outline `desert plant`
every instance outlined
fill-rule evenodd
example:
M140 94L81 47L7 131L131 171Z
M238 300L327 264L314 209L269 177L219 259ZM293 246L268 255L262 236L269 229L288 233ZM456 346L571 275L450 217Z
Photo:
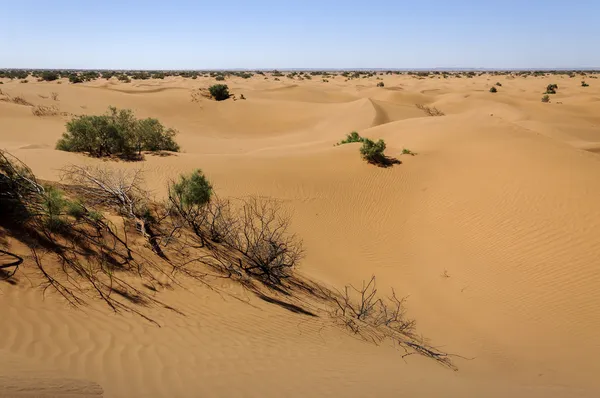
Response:
M104 156L119 155L132 159L141 157L141 151L178 151L179 147L174 140L177 131L170 129L166 129L158 120L150 118L140 120L136 118L131 110L119 110L111 106L107 114L99 116L82 115L75 117L66 124L67 131L56 145L56 149L72 152L86 152L93 156L100 157Z
M40 76L43 81L53 81L58 79L59 78L59 74L53 71L44 71Z
M429 116L445 116L444 112L441 111L435 107L430 107L425 105L419 104L414 105L419 109L423 111Z
M244 95L242 94L241 93L240 100L245 100L246 99Z
M586 83L586 81L582 81L581 84L582 87L589 87L589 84Z
M339 142L337 145L340 145L350 143L364 142L365 138L361 137L359 133L355 131L351 132L352 133L347 134L345 139Z
M377 87L384 87L384 82L378 82L377 85Z
M289 227L292 216L281 207L281 203L272 199L251 197L243 200L240 212L240 218L234 229L228 238L226 244L244 256L244 261L240 261L240 267L247 273L264 279L272 283L279 283L282 279L290 276L304 254L301 240L294 235L289 233Z
M380 164L385 163L386 158L384 154L386 147L385 142L381 139L375 142L368 138L364 138L363 143L360 149L361 156L370 163L376 164Z
M549 84L547 87L545 94L556 94L556 90L558 90L558 85L556 84Z
M58 96L60 95L56 92L52 92L51 95L52 100L57 101L58 101Z
M501 87L503 85L499 82L497 82L496 85L497 86Z
M28 83L28 80L26 79L22 80L21 79L20 83Z
M76 74L72 74L67 78L69 78L69 82L73 84L81 83L85 80L83 78Z
M55 116L59 114L58 109L54 106L37 105L31 108L33 115L40 117L45 116Z
M209 87L209 91L211 96L217 101L227 100L230 96L229 89L228 91L228 86L224 84L217 84Z
M543 96L541 101L545 103L551 102L550 101L550 99L549 94L548 96L547 94Z
M215 80L218 81L224 81L225 79L226 78L222 75L219 75L215 77Z
M490 88L489 92L494 93L495 93L499 90L495 89L497 88L493 86L493 87Z
M41 203L44 215L44 221L48 229L52 232L56 232L62 230L67 227L67 222L64 217L65 213L64 212L67 202L62 191L49 185L45 190Z
M408 155L415 156L416 154L416 153L408 149L404 148L403 147L402 154L404 155Z
M203 246L205 243L205 232L203 227L208 215L207 210L207 206L210 202L213 191L212 187L208 179L204 175L201 170L197 169L189 175L181 175L178 182L170 182L168 190L169 201L175 213L183 219L185 223L191 227L194 232L201 239Z

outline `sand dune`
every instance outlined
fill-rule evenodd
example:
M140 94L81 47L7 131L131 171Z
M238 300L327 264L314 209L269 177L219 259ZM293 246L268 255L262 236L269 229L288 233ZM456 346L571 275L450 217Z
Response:
M420 356L406 357L392 346L368 344L327 321L327 314L314 303L268 301L226 279L210 280L216 290L191 282L165 288L156 294L178 312L154 307L146 308L161 328L131 314L115 315L97 302L79 310L70 308L56 295L31 288L36 273L25 265L14 284L0 283L0 396L211 397L345 396L350 397L595 397L599 395L600 315L600 118L597 111L600 88L593 79L585 89L577 79L554 77L510 79L483 75L472 79L418 79L408 76L382 76L386 88L378 88L374 78L345 81L341 79L290 81L233 78L227 81L232 92L248 99L217 103L204 98L192 102L192 91L207 87L213 80L169 78L134 87L121 83L100 87L97 81L80 85L8 82L0 87L11 96L21 95L34 104L54 104L68 114L101 114L109 105L131 108L141 117L155 117L178 130L182 152L168 157L148 156L144 162L108 162L54 149L68 116L35 117L29 107L0 100L0 145L28 164L39 178L56 181L61 167L70 164L100 164L120 168L144 168L147 186L158 199L164 197L167 181L200 166L222 196L267 195L281 200L294 212L292 228L304 241L307 251L299 273L333 289L377 275L382 291L392 287L407 300L409 315L417 321L417 328L432 344L468 359L455 358L456 372ZM353 129L372 139L385 138L388 154L403 162L390 168L377 168L360 159L359 144L333 145ZM548 105L540 101L545 86L556 81L561 88ZM414 104L436 106L447 116L429 117ZM295 305L306 305L310 313L294 312ZM489 93L490 86L501 81L498 94ZM416 152L417 156L401 155L403 147ZM57 91L60 101L42 97Z

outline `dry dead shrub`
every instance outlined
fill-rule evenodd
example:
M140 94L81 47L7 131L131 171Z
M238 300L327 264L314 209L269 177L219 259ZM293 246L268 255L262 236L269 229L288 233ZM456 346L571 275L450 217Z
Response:
M431 107L424 105L420 104L416 104L416 107L421 110L425 112L428 116L444 116L445 114L441 111L435 107Z
M48 116L54 116L59 115L59 109L55 106L53 106L36 105L32 107L32 114L39 117Z
M376 344L380 344L385 341L391 341L395 347L401 349L405 352L403 358L414 354L423 355L432 359L456 371L456 368L451 361L452 354L445 353L433 347L415 334L415 321L406 317L405 302L407 298L398 298L392 288L392 296L382 297L378 294L375 275L368 282L363 280L361 288L357 288L352 285L345 286L344 290L333 297L337 307L332 312L332 316L344 327L365 340Z

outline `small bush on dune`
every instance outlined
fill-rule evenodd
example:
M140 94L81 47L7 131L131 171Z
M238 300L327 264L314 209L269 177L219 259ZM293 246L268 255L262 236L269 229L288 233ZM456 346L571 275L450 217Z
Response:
M556 84L549 84L547 87L545 94L556 94L556 90L558 90L558 85Z
M492 93L496 93L498 90L497 91L496 87L491 87L489 91Z
M361 156L370 163L378 164L382 164L386 162L386 158L384 154L386 147L385 142L381 139L375 142L367 138L363 138L363 143L360 149Z
M581 84L582 87L589 87L589 83L588 85L585 81L582 81Z
M66 124L67 131L57 143L56 148L60 150L72 152L86 152L93 156L100 157L104 156L119 155L132 159L141 157L141 151L179 151L179 147L174 140L176 130L165 128L158 120L150 118L137 120L131 110L121 110L111 107L107 114L99 116L82 115L74 118Z
M377 85L377 87L384 87L384 82L379 82Z
M20 83L28 83L28 80L26 79L22 80L21 79Z
M547 103L551 100L550 99L549 94L548 96L547 94L542 97L542 102Z
M503 85L499 82L497 82L496 85L497 86L501 87Z
M230 96L229 89L228 91L228 86L224 84L217 84L210 87L209 86L209 91L211 95L215 100L220 101L228 99Z
M347 134L346 138L338 143L337 145L340 145L350 143L362 142L366 139L362 137L361 137L358 132L354 131L349 134Z
M215 80L218 81L224 81L225 79L225 77L221 75L219 75L215 77Z

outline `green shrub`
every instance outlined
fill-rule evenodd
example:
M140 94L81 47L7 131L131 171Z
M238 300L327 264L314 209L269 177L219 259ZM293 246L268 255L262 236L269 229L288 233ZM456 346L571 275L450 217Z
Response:
M556 84L549 84L547 87L545 94L556 94L556 90L558 90L558 85Z
M378 82L377 85L377 87L384 87L384 82Z
M408 149L404 148L403 147L402 154L404 155L408 155L415 156L416 154L416 153Z
M210 87L209 86L209 91L211 95L215 100L220 101L228 99L230 96L229 89L228 91L228 86L224 84L217 84Z
M358 132L354 131L349 134L347 134L346 138L338 143L337 145L340 145L349 143L364 142L365 138L361 137Z
M494 87L491 87L489 91L492 93L496 93L498 90L497 91L496 87L492 86Z
M58 79L59 77L58 73L51 71L43 71L40 77L44 81L54 81Z
M497 86L501 87L503 85L499 82L497 82L496 85Z
M219 75L215 77L215 80L218 81L224 81L225 79L226 78L222 75Z
M370 163L381 164L385 163L386 159L384 152L386 148L385 142L381 138L376 142L364 137L360 151L362 157Z
M84 81L79 75L75 74L71 74L70 76L69 74L69 82L73 83L74 84L81 83Z
M210 201L212 194L212 186L201 170L198 169L193 171L190 175L181 175L179 181L171 185L170 190L170 196L173 198L177 198L179 202L183 207L202 206L206 204Z
M76 219L80 219L85 215L86 211L83 205L79 202L75 202L67 201L65 205L66 209L66 214Z
M26 79L22 80L21 79L20 83L28 83L28 80Z
M82 115L74 118L66 124L67 131L57 143L56 148L60 150L72 152L85 152L97 157L117 155L132 159L141 157L141 151L159 151L164 150L177 152L180 148L174 140L177 131L171 129L166 129L158 120L150 118L137 120L131 110L118 110L111 106L107 114L99 116Z
M542 97L542 102L547 103L551 100L550 99L549 94L548 96L547 94Z
M45 191L42 198L43 219L46 226L50 231L55 232L62 230L67 226L67 222L64 218L64 209L67 203L63 196L63 192L53 187L45 187Z
M581 84L582 87L589 87L589 83L588 85L585 81L582 81Z

